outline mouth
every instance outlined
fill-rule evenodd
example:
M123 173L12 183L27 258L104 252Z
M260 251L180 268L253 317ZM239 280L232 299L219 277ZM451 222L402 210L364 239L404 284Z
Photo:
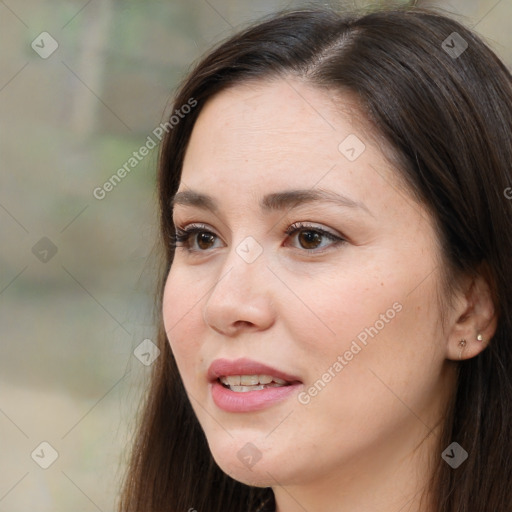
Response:
M258 362L242 358L233 361L225 359L218 359L213 362L208 371L208 379L210 383L210 392L215 405L226 412L250 412L267 408L290 398L294 392L303 387L303 383L299 378L288 373Z

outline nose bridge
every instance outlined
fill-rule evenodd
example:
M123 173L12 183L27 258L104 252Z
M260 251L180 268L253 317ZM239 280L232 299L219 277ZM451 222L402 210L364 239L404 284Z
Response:
M215 330L225 334L232 333L236 326L251 324L260 328L266 328L272 323L273 319L271 292L268 286L268 281L264 278L266 265L266 260L262 246L253 236L247 236L239 243L231 247L222 267L219 278L211 291L204 305L203 316L206 322Z
M255 296L262 292L264 287L257 286L262 282L262 277L265 272L265 260L263 247L253 236L247 236L230 248L222 269L219 279L211 295L219 288L228 288L230 293L234 296L240 295L244 297Z

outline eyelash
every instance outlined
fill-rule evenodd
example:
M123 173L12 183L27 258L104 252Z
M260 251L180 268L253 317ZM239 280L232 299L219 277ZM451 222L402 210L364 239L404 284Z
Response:
M184 247L188 253L205 253L209 250L197 250L191 248L191 237L200 233L205 233L217 236L209 230L207 226L200 224L192 224L184 229L177 226L175 229L176 233L171 235L170 245L174 250L178 247ZM284 233L289 237L300 231L318 233L334 242L330 247L336 246L347 242L345 239L322 229L300 222L296 222L288 227ZM310 253L322 253L326 251L325 247L323 250L309 249L301 249Z

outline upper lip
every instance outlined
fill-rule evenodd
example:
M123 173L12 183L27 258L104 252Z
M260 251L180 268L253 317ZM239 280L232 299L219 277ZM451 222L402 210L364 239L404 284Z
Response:
M210 366L208 370L208 379L212 382L216 381L219 377L237 375L268 375L282 379L290 383L295 382L300 382L299 378L280 370L247 358L241 358L236 360L220 359L215 360Z

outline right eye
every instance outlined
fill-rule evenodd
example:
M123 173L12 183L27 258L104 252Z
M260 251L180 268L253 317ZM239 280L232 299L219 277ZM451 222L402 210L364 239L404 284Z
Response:
M206 225L200 224L190 224L184 228L176 227L174 235L171 235L171 245L173 248L184 247L186 251L190 253L205 252L212 247L211 245L217 236L209 230ZM198 249L194 244L197 244Z

